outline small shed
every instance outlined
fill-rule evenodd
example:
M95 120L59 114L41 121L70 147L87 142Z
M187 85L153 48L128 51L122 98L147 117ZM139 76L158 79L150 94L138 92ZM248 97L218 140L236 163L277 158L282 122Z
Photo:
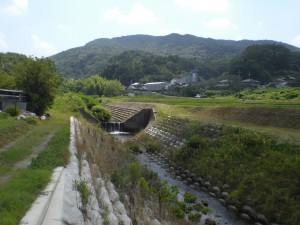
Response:
M20 90L16 90L2 89L0 87L0 96L1 100L0 109L3 110L10 106L14 106L22 110L26 111L27 107L26 98L26 96L24 92Z

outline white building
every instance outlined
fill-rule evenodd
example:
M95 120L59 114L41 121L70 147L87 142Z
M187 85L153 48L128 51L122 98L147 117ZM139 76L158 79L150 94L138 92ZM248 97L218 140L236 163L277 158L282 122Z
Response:
M143 85L146 89L147 91L152 92L157 92L161 91L166 90L168 85L169 85L169 82L149 82L151 83L146 83Z

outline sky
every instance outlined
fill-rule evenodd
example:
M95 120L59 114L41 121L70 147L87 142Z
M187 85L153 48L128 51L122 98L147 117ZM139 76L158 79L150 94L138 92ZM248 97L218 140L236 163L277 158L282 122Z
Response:
M35 57L47 57L69 49L81 46L97 38L110 38L138 34L145 34L157 36L166 35L171 33L188 34L208 38L232 40L274 40L300 47L300 0L0 0L0 52L13 52Z

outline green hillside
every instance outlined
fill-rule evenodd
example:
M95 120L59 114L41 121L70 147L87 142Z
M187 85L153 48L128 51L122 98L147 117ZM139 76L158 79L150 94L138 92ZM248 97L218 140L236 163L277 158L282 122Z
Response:
M265 40L266 41L258 41L244 40L240 41L222 40L217 40L209 38L203 38L190 35L171 34L166 36L134 35L114 38L110 39L104 38L97 39L88 43L84 46L68 50L50 57L56 62L59 72L70 78L80 78L96 74L103 74L110 67L117 62L112 57L124 56L124 52L138 51L140 55L143 51L147 57L151 54L152 58L173 56L175 55L179 57L180 64L184 64L188 60L194 66L201 68L206 67L204 74L205 77L219 76L220 73L228 71L229 64L232 58L240 54L249 46L256 44L277 44L283 45L293 52L300 52L300 49L293 46L278 42ZM187 72L193 68L186 68L175 71L174 77L183 72ZM166 70L166 74L174 71ZM129 59L129 64L133 63Z

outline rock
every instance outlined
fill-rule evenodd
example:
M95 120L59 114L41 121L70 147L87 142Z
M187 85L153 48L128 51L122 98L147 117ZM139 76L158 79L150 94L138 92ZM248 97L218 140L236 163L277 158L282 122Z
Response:
M107 190L103 187L102 186L98 195L98 199L100 203L102 208L107 208L108 213L113 211L113 207L111 202L110 201L109 196Z
M201 184L203 183L203 179L201 177L197 177L199 178L196 178L196 183L197 181L200 185Z
M154 225L161 225L161 223L156 219L155 219L151 221L151 224Z
M212 188L211 187L211 185L209 181L206 181L204 184L204 186L208 189Z
M216 197L216 194L212 192L208 193L213 197Z
M200 187L200 184L196 182L193 184L197 187Z
M244 205L241 210L243 211L241 212L243 212L254 218L256 217L256 212L252 209L253 208L247 205Z
M115 203L114 202L113 206L116 212L121 215L127 215L127 214L124 204L121 202L119 201Z
M228 192L222 192L221 195L222 198L227 199L228 199L229 195Z
M257 213L259 214L256 214L256 220L262 223L267 224L268 224L268 221L265 215L261 214Z
M258 222L257 222L253 224L256 225L264 225L262 224Z
M114 185L110 182L108 182L107 185L108 189L107 189L109 196L111 202L114 203L118 201L119 201L119 195L117 191L115 190Z
M119 224L130 225L132 225L132 222L130 218L126 215L115 215L117 216L119 220Z
M110 212L108 216L109 224L112 225L119 225L119 220L113 213L112 211L111 214Z
M102 218L100 214L97 210L90 210L92 211L88 212L89 217L91 222L91 224L101 224L103 223Z
M238 211L237 207L233 205L229 205L228 208L233 211L236 212Z
M216 186L215 185L212 189L213 192L218 195L220 192L220 188Z
M241 218L242 218L246 220L250 220L250 216L244 213L242 213L240 214Z

